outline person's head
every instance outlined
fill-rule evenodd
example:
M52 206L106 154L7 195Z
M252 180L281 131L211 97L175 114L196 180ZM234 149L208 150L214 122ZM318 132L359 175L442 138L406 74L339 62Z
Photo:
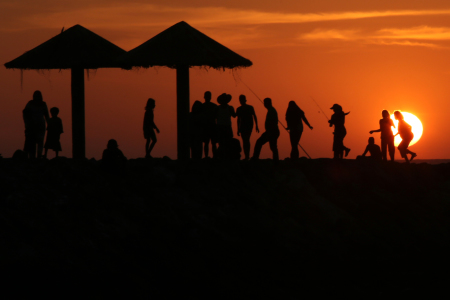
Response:
M212 97L211 94L211 92L209 91L205 91L204 96L205 103L206 102L210 102Z
M224 105L228 104L231 100L231 95L225 94L227 93L222 93L222 94L218 96L217 101L220 105Z
M403 120L404 118L401 112L402 111L396 110L398 111L394 111L394 116L396 120Z
M388 110L383 110L382 112L382 116L384 119L388 119L390 118L390 114Z
M230 102L231 102L232 98L232 95L230 94L226 94L227 104Z
M295 109L299 108L295 101L291 100L288 105L288 109Z
M50 113L52 117L57 117L59 113L59 109L57 107L53 107L50 109Z
M271 98L266 98L262 101L264 102L264 106L267 108L273 107L272 106L272 102Z
M118 148L118 144L116 140L114 139L110 139L107 144L107 149L114 149Z
M245 105L247 101L246 98L246 96L244 95L240 95L239 97L239 101L241 105Z
M33 100L40 102L44 100L43 99L41 91L37 90L33 93Z
M369 137L368 142L370 144L374 144L375 142L375 141L374 137Z
M147 104L145 108L146 110L150 109L154 109L156 104L155 105L155 100L153 98L149 98L147 102Z
M202 103L198 100L197 100L193 103L192 107L191 112L196 113L200 112L202 107Z
M339 104L335 104L329 109L331 109L335 112L339 112L343 111L342 106L339 105Z

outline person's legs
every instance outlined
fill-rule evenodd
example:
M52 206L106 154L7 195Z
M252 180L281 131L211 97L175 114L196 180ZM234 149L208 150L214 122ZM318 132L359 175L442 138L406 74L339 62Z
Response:
M382 159L383 161L387 161L387 149L388 143L387 139L381 138L381 145L382 155Z
M241 136L243 145L243 149L245 157L245 159L249 159L250 155L249 156L250 150L250 141L251 131L247 132L241 132Z
M255 145L253 156L253 158L258 159L259 159L260 153L263 145L269 141L267 132L264 132L256 142Z
M395 157L395 150L394 137L391 137L393 138L389 140L388 143L389 154L391 161L394 161Z
M290 141L292 149L290 154L290 158L293 159L298 159L299 157L299 151L298 146L302 133L301 131L295 131L291 130L289 134L290 136Z
M148 157L149 155L149 150L148 152L150 142L150 138L147 138L146 140L145 149L145 153L146 153L145 157Z
M278 130L278 133L271 133L269 138L269 142L270 148L273 154L273 161L277 161L279 160L279 156L277 146L277 140L280 134Z
M147 149L147 152L146 157L151 157L151 152L157 141L156 135L154 131L152 130L149 134L149 139L147 141L149 142L151 139L151 142Z

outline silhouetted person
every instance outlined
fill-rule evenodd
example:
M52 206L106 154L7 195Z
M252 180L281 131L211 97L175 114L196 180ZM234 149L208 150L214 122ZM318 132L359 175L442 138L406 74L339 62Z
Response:
M191 157L194 159L202 159L202 144L204 136L203 129L204 131L204 117L202 109L202 103L197 100L193 104L190 114L190 135Z
M298 146L302 135L303 129L303 121L312 131L313 127L309 123L305 116L304 112L299 108L295 101L290 101L286 112L287 130L289 130L290 140L291 145L292 149L290 155L290 159L299 159L299 153Z
M114 139L110 139L107 144L107 148L103 151L101 165L105 170L110 171L117 172L115 171L120 171L124 168L126 160L127 160L122 151L118 148L118 144L116 140Z
M209 143L211 142L212 153L214 158L217 147L217 130L216 126L217 104L211 102L211 92L207 90L204 94L204 98L205 102L202 105L202 109L205 120L204 127L204 150L205 158L209 157Z
M231 101L232 97L231 95L224 93L217 98L219 105L217 108L216 114L217 134L219 145L225 143L229 142L233 137L231 117L235 118L236 114L233 106L230 106L228 103Z
M25 142L24 151L28 153L29 158L36 158L36 146L37 148L37 157L41 158L44 144L44 140L46 128L46 122L48 121L49 117L48 109L46 104L43 100L42 93L37 89L33 94L33 100L30 100L23 111L23 117L25 125Z
M155 100L151 98L149 98L146 105L143 125L144 137L146 139L146 143L145 147L146 151L146 158L151 158L150 154L157 141L157 140L155 132L155 129L158 134L160 132L154 122L154 114L153 110L155 107Z
M362 159L367 158L365 159L380 160L381 162L382 156L380 146L376 145L373 137L370 137L368 140L368 144L362 156L358 156L357 159ZM370 155L370 157L366 157L366 155L369 151Z
M402 139L402 140L398 146L398 149L402 157L408 163L414 159L417 155L417 154L409 150L408 147L410 143L414 137L414 135L411 129L413 128L410 125L404 121L404 117L400 111L394 111L394 116L397 121L398 119L398 133L395 135L399 134ZM411 154L411 158L409 159L408 160L407 154Z
M279 158L277 146L277 140L280 134L278 126L278 115L276 109L272 105L272 100L269 98L264 98L264 106L268 109L265 122L265 132L260 136L256 142L252 159L259 159L260 153L263 145L269 142L270 148L273 154L273 160L278 162Z
M341 106L335 103L331 108L334 112L329 121L329 125L331 128L334 124L334 129L333 150L335 159L343 159L345 151L345 157L347 157L350 150L349 148L345 147L343 141L347 133L345 126L344 127L345 121L345 116L350 113L344 113Z
M257 117L254 110L253 106L246 104L247 101L245 95L240 95L239 99L241 106L236 109L237 123L237 135L241 136L242 140L245 158L247 160L249 159L250 147L250 138L253 128L253 123L255 123L256 128L256 132L260 133L259 132L258 124L257 121Z
M383 118L379 120L380 127L378 130L374 130L370 131L370 135L374 132L381 132L381 141L382 157L384 161L387 161L387 149L389 149L389 155L392 161L394 161L395 153L394 136L392 131L392 127L395 127L393 120L390 117L390 113L386 110L382 110L382 116Z
M51 118L48 119L47 130L47 137L46 142L44 148L45 148L44 157L47 158L48 150L50 149L55 151L56 158L58 157L58 153L62 150L60 140L60 136L63 132L62 120L58 117L59 111L58 107L54 107L50 109Z

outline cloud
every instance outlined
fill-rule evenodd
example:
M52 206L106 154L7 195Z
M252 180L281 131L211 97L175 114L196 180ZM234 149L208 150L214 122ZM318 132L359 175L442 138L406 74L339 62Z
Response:
M315 30L309 33L304 34L300 36L300 39L307 40L344 40L346 41L359 39L360 38L358 34L360 32L357 30L349 30L327 29L315 29Z
M421 27L405 28L401 29L395 28L391 28L383 29L378 31L380 38L389 39L403 39L426 40L450 40L450 28L444 27L439 27L419 26Z

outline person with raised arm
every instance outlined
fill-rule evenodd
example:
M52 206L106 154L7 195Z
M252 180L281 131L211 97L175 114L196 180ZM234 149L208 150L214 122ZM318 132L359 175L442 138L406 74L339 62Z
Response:
M389 150L389 154L391 161L394 161L395 154L394 135L392 131L392 127L396 128L393 121L390 117L390 113L386 110L382 110L382 118L379 122L380 127L379 129L370 131L370 134L377 132L381 132L381 141L382 159L387 162L387 149Z

